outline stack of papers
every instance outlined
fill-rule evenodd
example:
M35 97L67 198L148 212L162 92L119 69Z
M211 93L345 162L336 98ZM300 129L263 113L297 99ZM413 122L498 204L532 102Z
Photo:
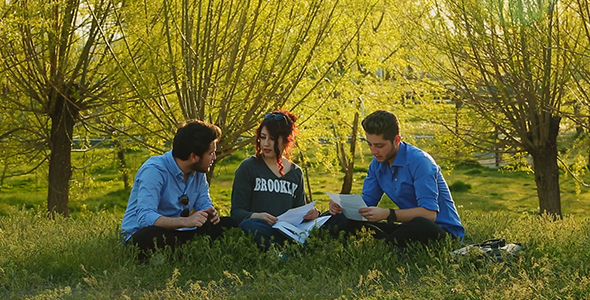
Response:
M304 222L304 217L315 205L316 201L309 203L309 204L291 209L277 217L278 221L271 227L278 229L287 236L295 240L300 243L304 243L306 238L308 237L312 229L316 227L321 227L331 216L326 216L320 217L314 220Z

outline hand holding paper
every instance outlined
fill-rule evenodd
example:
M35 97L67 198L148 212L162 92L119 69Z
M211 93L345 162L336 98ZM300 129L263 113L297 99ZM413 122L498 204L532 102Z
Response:
M360 208L367 207L366 203L365 203L360 195L355 195L337 194L326 192L330 199L342 207L343 213L348 219L360 221L367 221L358 211Z
M311 210L312 210L316 202L317 201L312 202L302 206L290 209L284 213L278 216L278 221L276 222L280 221L287 222L293 224L299 224L303 222L304 220L304 216Z
M306 205L290 209L286 212L278 216L278 220L272 227L280 230L287 236L301 243L304 243L307 236L309 236L311 230L315 227L321 227L331 216L320 217L304 223L304 216L311 210L312 210L316 202L316 200Z

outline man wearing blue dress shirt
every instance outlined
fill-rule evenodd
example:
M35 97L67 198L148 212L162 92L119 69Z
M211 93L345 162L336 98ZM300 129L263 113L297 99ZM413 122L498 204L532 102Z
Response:
M369 222L363 222L348 220L342 215L342 208L331 200L329 205L330 213L337 217L332 222L347 231L355 231L362 227L369 227L375 230L377 238L382 238L401 247L405 247L408 242L415 241L423 243L443 239L448 235L459 239L463 238L465 232L447 184L441 173L441 169L429 154L416 147L401 141L398 118L393 113L383 110L378 110L367 116L362 122L367 142L374 157L370 164L368 172L363 184L362 197L368 207L359 209L359 213ZM398 209L388 209L376 207L384 193L397 205Z
M213 239L219 237L226 228L236 227L235 221L228 217L220 217L212 202L209 193L209 187L205 173L209 171L216 157L217 142L221 135L221 129L215 125L198 120L190 120L179 127L173 141L173 149L159 156L150 157L138 170L121 225L126 244L137 245L141 250L140 259L145 259L148 251L157 248L162 248L167 245L174 248L187 242L199 235L209 235Z

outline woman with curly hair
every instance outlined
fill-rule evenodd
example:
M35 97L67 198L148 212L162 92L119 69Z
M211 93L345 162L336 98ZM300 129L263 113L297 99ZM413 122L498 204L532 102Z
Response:
M231 216L239 223L239 227L248 233L252 234L257 243L266 249L272 242L281 244L288 239L279 230L271 227L277 222L277 217L288 210L305 204L303 173L300 167L287 158L294 143L294 136L297 131L295 124L297 117L288 111L284 110L277 110L270 113L265 114L264 118L256 131L256 138L255 143L256 155L246 158L240 165L236 171L233 184L231 200ZM312 220L318 218L321 212L314 207L305 215L304 220Z

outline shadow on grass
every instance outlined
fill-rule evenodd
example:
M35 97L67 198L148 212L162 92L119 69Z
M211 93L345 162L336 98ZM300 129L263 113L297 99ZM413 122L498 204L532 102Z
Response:
M121 189L112 191L102 196L90 197L83 201L79 202L70 202L69 208L72 213L81 211L82 210L100 211L105 210L109 211L116 210L125 210L129 198L130 190Z

